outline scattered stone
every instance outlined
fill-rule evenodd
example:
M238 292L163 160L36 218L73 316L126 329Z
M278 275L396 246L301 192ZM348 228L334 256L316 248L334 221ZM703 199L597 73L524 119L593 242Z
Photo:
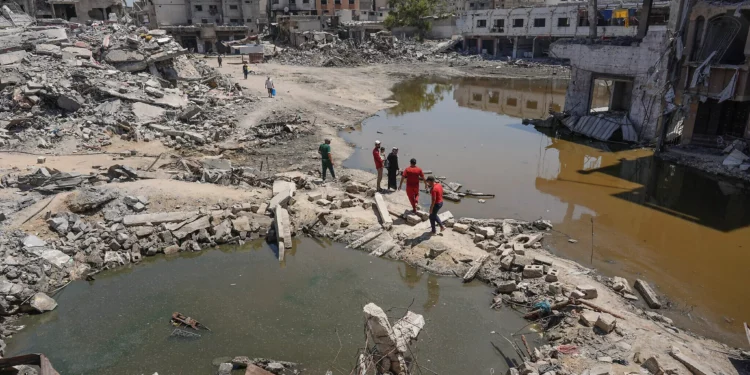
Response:
M32 297L29 303L30 305L36 312L41 313L54 310L58 306L55 300L43 293L35 293Z
M600 314L596 312L589 310L585 310L580 316L580 321L584 326L591 327L593 328L598 320Z
M468 232L469 226L465 224L457 223L453 225L453 231L464 234Z
M539 278L543 276L544 274L543 266L539 265L528 265L523 267L523 277L526 278Z
M580 285L575 288L580 292L583 293L583 299L594 299L598 297L598 291L594 286L588 285Z
M506 281L501 281L495 284L497 285L496 291L499 293L506 294L511 293L515 291L517 286L516 282L512 280L504 280Z
M616 328L616 318L608 314L603 313L599 315L599 316L596 322L595 326L601 330L606 333L609 333Z

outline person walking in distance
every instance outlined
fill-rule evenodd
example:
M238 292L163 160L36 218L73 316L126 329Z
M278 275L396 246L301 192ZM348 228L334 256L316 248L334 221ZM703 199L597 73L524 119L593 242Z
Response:
M384 162L380 150L381 141L376 140L374 149L373 150L373 156L375 167L377 171L377 192L381 192L381 183L383 175Z
M270 76L268 76L266 81L265 82L265 86L267 90L269 99L270 98L273 97L272 92L273 94L274 84Z
M437 234L436 229L436 222L440 227L440 234L446 229L438 216L439 211L443 205L443 188L441 184L437 182L434 176L429 176L426 181L430 191L431 197L431 203L429 213L429 218L433 235Z
M246 62L245 64L244 62L243 67L243 72L244 78L246 81L249 73L249 68Z
M388 174L388 190L393 189L394 191L398 189L397 182L397 174L399 169L398 160L398 147L393 147L392 151L387 157L386 161Z
M322 178L324 182L326 178L326 174L327 170L330 170L331 176L335 180L335 174L333 169L333 165L331 149L330 145L331 141L329 138L326 138L323 144L320 145L318 150L321 156L322 164Z
M398 190L401 190L405 179L407 182L406 192L414 213L416 213L418 204L420 180L425 180L424 174L421 168L417 167L417 160L413 158L410 161L410 166L403 171ZM425 186L427 189L427 185L425 181Z
M222 62L223 60L221 55L219 54L217 58L218 63L218 67L222 68Z

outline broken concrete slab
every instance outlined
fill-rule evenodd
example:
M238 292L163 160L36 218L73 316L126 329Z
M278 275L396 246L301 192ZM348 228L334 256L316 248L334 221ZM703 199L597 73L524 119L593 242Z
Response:
M274 211L278 205L280 206L285 209L292 197L292 193L291 190L284 190L274 196L271 200L268 205L268 209Z
M27 56L27 52L23 50L19 50L21 51L16 51L0 54L0 66L7 65L16 64L22 61Z
M398 352L405 353L409 350L408 346L411 342L411 341L416 339L423 328L425 324L425 320L422 315L407 311L406 315L397 321L392 327L396 340Z
M39 55L44 55L55 56L59 57L62 56L61 49L59 46L50 44L37 44L35 48L34 52Z
M277 239L279 250L279 260L283 262L283 251L286 249L291 249L292 245L291 230L290 225L291 225L288 211L280 205L277 205L274 210L274 226L276 230Z
M274 180L272 189L273 193L273 197L283 192L287 191L291 192L292 197L296 191L296 185L295 183L283 180Z
M86 48L72 47L66 47L62 48L62 52L63 58L69 58L90 59L92 56L92 51Z
M583 299L594 299L598 297L598 291L595 286L589 285L580 285L576 287L576 289L583 294Z
M387 204L384 198L381 193L376 193L374 199L375 199L376 207L381 223L386 230L389 230L393 225L393 221L388 210Z
M647 282L638 278L635 283L635 289L639 291L648 305L654 309L661 309L661 303L658 296Z
M679 348L673 346L670 351L670 355L678 361L687 367L689 371L695 375L714 375L714 372L712 371L697 360L690 357L681 352Z
M149 224L157 225L164 223L178 223L198 215L198 211L188 211L184 212L164 212L151 214L129 215L123 217L123 225L128 226L137 226Z
M236 232L249 232L252 230L249 219L247 216L242 216L230 222L232 222L232 226Z
M68 265L72 258L59 250L47 249L41 249L43 250L35 251L31 251L51 264L61 269Z
M161 119L165 112L167 112L163 108L144 103L137 102L132 105L133 111L136 117L136 121L143 123L144 122Z
M210 216L205 215L183 226L179 229L172 232L175 237L181 240L190 234L200 230L201 229L205 229L210 227Z

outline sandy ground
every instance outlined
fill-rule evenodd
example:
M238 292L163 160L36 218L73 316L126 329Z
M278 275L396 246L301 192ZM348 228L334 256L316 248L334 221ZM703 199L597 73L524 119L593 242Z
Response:
M269 64L253 65L254 74L244 81L237 59L226 58L221 71L230 75L246 88L246 94L261 97L242 118L240 127L253 127L272 115L295 113L314 119L315 134L278 147L270 147L244 159L235 156L234 161L247 160L249 165L257 164L251 159L273 156L277 172L288 170L318 171L319 161L315 151L324 137L332 138L334 162L337 166L353 151L337 134L340 127L355 124L377 111L395 104L386 100L392 95L389 89L398 80L417 75L436 74L444 76L465 76L472 73L458 68L428 65L380 65L355 68L315 68ZM594 302L624 316L618 323L621 332L595 338L590 345L581 345L579 355L567 356L563 362L571 373L577 373L598 365L613 366L608 374L638 373L642 370L633 362L636 355L644 359L654 355L665 369L675 368L677 374L688 374L688 370L667 354L673 345L679 346L684 353L718 374L736 374L736 370L723 353L729 349L716 342L693 337L680 330L674 331L644 317L639 310L587 274L588 269L569 261L556 258L553 265L561 271L560 282L570 286L589 284L597 288L599 296ZM107 185L129 195L147 195L151 202L147 212L184 210L221 205L264 202L270 198L269 189L247 189L167 180L168 174L159 179ZM430 237L397 219L390 236L407 238L413 245L394 255L410 263L424 267L425 254L434 246L441 245L449 250L427 269L442 268L465 272L467 262L487 253L476 247L470 237L450 230L441 237ZM83 155L79 156L49 156L45 165L63 170L84 173L96 172L95 166L107 166L118 163L145 170L154 160L154 156L121 158L111 155ZM5 224L7 229L19 228L45 236L50 236L43 221L44 211L66 210L66 203L75 192L59 194L40 214L34 215L53 197L36 203L18 213ZM349 228L368 228L377 223L378 218L374 211L358 205L351 208L336 210L335 226L345 222ZM313 222L321 208L307 199L308 192L300 192L292 209L293 220L297 226ZM622 353L631 363L627 366L597 363L596 345L614 345L621 341L629 345ZM138 154L157 154L167 151L155 168L173 160L175 152L162 149L158 142L130 144L113 143L112 150L136 150ZM0 172L6 172L14 167L22 170L36 166L36 155L2 154ZM372 175L362 171L343 170L338 166L338 175L349 175L355 180L373 187ZM395 210L404 210L409 206L404 193L391 193L384 197ZM267 98L263 84L267 75L273 77L277 90L277 98ZM341 184L331 183L320 188L326 195L345 197ZM10 189L0 190L0 199L12 199L16 193ZM542 250L529 253L550 255Z

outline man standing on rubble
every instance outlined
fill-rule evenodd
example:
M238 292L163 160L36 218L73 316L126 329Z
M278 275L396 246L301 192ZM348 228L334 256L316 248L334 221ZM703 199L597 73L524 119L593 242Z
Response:
M217 59L218 61L218 67L222 68L222 62L223 60L221 55L219 54Z
M335 174L333 168L332 156L330 144L331 142L330 138L325 138L325 143L320 145L318 151L321 156L322 164L322 178L324 182L326 178L326 174L327 170L330 170L331 176L335 181Z
M268 93L268 97L271 98L273 97L272 93L274 88L274 84L270 76L268 76L266 81L265 82L265 86L267 89Z
M377 192L381 192L381 185L383 174L384 163L383 158L381 152L381 142L377 139L372 153L373 155L376 171L377 169Z
M417 160L413 158L410 161L410 166L403 171L402 178L400 182L398 190L401 190L404 180L408 181L406 190L407 196L412 206L414 214L417 210L419 194L419 182L425 180L424 174L421 168L417 167ZM424 186L428 188L426 181Z
M388 189L397 190L397 174L399 169L398 160L398 147L393 147L392 151L387 157L386 161L388 173Z
M440 227L441 236L445 228L438 215L439 210L443 207L443 188L441 184L437 182L434 176L429 176L426 181L431 195L431 203L429 213L429 218L431 226L431 232L433 235L437 234L436 229L436 222Z

